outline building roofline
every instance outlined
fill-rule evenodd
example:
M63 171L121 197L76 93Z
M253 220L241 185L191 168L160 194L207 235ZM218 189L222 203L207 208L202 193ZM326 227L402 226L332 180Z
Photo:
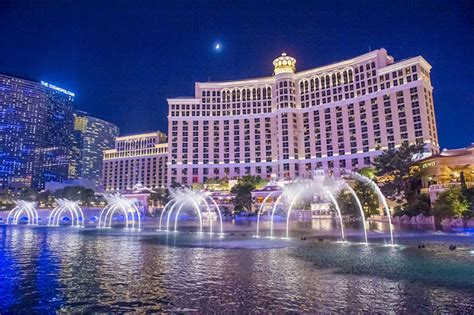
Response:
M448 158L453 157L470 155L470 153L465 151L467 151L474 150L474 143L472 143L472 144L468 146L463 148L449 149L444 150L437 154L435 154L425 158L418 161L416 162L418 163L422 162L429 161L436 158Z
M387 52L384 48L380 48L355 57L350 59L339 61L326 65L298 71L294 74L296 78L298 78L317 72L331 71L346 66L369 59L376 57L381 53L385 53L390 60L393 61L393 58L387 54ZM228 86L243 85L248 84L250 85L255 84L259 84L272 83L274 80L274 76L267 76L263 77L253 78L248 79L238 80L233 80L213 82L195 82L196 87L205 88L223 88Z
M379 48L352 58L335 62L327 65L312 68L298 71L293 75L298 79L313 74L329 72L356 64L356 63L379 57L387 57L388 65L378 68L378 72L383 73L390 71L416 63L422 63L429 72L432 68L428 61L421 56L412 57L395 62L394 58L390 56L385 48ZM209 82L195 82L195 89L200 88L218 88L235 87L249 85L262 85L269 84L274 82L274 76L266 76L261 77L237 80L232 80ZM168 99L168 101L175 100L185 101L191 98L187 97L177 97L179 98Z
M91 115L87 112L80 110L74 110L73 112L74 114L79 113L83 115L94 119L99 120L108 124L109 124L113 125L119 129L120 129L118 125L114 123L99 117Z
M152 136L161 135L167 136L167 134L163 132L158 130L158 131L145 132L141 133L136 133L125 135L123 135L116 137L116 141L121 140L132 139L136 138L140 138L148 136Z
M13 78L19 79L31 82L31 83L35 83L42 86L44 85L41 85L40 80L37 80L29 77L16 75L14 74L2 72L0 72L0 75L7 76Z
M402 60L387 66L379 69L378 74L383 74L387 72L390 72L401 67L406 67L416 63L420 63L429 71L430 71L432 67L426 59L421 56L417 56L415 57L404 59Z
M337 69L343 68L358 62L362 62L368 59L376 58L380 53L386 53L388 58L389 56L393 62L393 57L390 57L387 52L385 48L380 48L363 54L352 58L339 61L326 65L296 72L296 77L300 77L317 72L330 72Z
M167 98L167 102L170 104L175 103L184 104L182 103L187 104L185 103L194 104L199 103L199 99L194 97L189 97L183 98L185 97L182 97L178 98Z

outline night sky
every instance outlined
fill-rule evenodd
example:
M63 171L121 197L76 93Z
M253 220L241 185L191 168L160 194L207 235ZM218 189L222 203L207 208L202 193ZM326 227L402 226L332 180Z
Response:
M167 98L194 95L194 81L229 80L272 75L272 60L284 51L297 59L297 69L302 70L350 58L384 46L396 60L422 55L433 67L431 74L439 135L442 148L464 147L474 141L474 2L470 1L327 1L137 1L10 1L0 0L0 72L52 83L76 93L75 108L115 123L120 127L122 134L156 130L167 131ZM222 45L220 52L214 49L217 42Z

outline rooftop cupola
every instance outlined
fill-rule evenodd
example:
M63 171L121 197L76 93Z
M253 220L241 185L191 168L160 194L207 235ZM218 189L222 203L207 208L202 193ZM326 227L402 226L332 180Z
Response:
M289 56L284 52L283 52L280 57L276 58L273 62L274 68L274 75L276 75L282 73L295 73L296 69L296 59L290 56Z

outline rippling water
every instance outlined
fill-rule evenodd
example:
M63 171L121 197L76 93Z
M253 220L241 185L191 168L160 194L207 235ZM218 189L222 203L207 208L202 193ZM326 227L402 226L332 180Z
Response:
M412 235L398 239L404 246L392 247L384 246L382 242L368 246L310 239L306 241L295 239L291 241L258 239L239 234L221 239L181 232L167 237L151 230L134 233L116 229L98 232L92 229L54 228L18 226L0 226L0 312L104 312L187 311L280 312L344 312L351 310L385 313L389 311L408 313L445 312L474 313L474 241L472 237L428 234ZM457 251L448 251L447 246L452 243L458 243ZM419 249L415 244L426 243L426 249Z

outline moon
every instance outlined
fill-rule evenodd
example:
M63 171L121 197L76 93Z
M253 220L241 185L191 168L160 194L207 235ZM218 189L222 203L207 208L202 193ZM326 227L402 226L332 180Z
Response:
M216 51L219 51L221 49L221 45L222 44L218 43L214 45L216 46L214 47Z

